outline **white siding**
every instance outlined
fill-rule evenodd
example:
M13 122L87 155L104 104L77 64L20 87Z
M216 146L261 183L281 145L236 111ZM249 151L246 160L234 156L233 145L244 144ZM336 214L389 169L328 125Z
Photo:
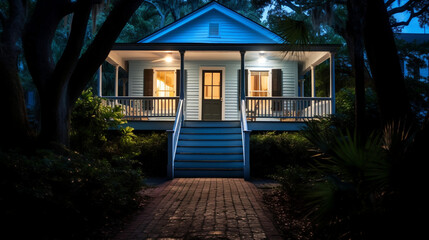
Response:
M185 114L187 120L200 120L201 102L201 76L200 69L206 67L214 67L225 68L223 83L223 96L224 106L223 120L239 120L238 103L238 71L240 68L240 61L185 61L185 69L187 72L185 95L186 99ZM281 61L269 61L261 65L257 62L246 62L245 68L261 68L282 69L283 79L283 96L297 96L298 83L298 66L297 62ZM130 96L143 96L143 70L153 68L163 68L167 67L164 62L155 63L144 61L129 61L129 90ZM180 69L180 66L176 65L171 69Z
M272 39L235 20L220 12L214 9L207 13L182 26L175 29L159 38L155 39L157 43L164 43L168 42L181 43L277 43ZM219 23L219 33L220 37L209 37L209 23Z

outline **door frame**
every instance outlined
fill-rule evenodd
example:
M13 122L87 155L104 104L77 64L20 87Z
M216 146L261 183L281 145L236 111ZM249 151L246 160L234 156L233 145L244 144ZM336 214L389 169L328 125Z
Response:
M224 121L225 119L225 79L225 66L200 66L199 71L199 89L198 118L200 120L202 120L202 107L203 95L202 97L203 89L203 71L221 71L221 81L222 87L221 92L222 96L221 103L221 120Z

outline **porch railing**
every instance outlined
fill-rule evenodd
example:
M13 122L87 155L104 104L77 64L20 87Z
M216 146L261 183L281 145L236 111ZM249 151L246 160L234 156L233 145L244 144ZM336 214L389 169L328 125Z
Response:
M112 107L118 106L120 107L125 118L129 119L144 120L148 120L149 117L176 117L176 110L178 105L179 97L130 97L126 96L124 97L103 97L105 105Z
M331 98L327 97L328 98L319 97L315 98L307 97L246 97L246 110L248 119L252 120L256 120L256 118L270 118L291 119L295 121L304 121L305 119L309 119L317 117L329 116L332 112Z

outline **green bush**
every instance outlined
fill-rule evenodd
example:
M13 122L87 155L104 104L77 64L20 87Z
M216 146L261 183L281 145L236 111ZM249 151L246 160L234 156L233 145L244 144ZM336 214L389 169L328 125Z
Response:
M254 177L264 177L275 173L277 167L285 167L291 165L297 165L306 164L310 158L310 152L308 151L311 147L310 141L308 141L298 133L291 133L285 132L281 133L271 132L263 133L252 134L250 140L250 153L251 175Z
M2 226L18 238L31 236L31 239L80 239L99 236L96 230L108 223L129 213L138 207L139 199L137 192L141 189L143 181L142 176L138 162L132 160L113 158L109 160L101 159L87 158L79 154L62 149L60 154L49 150L38 150L24 154L18 151L0 152L0 202L1 222L7 224Z
M140 151L141 153L135 158L140 161L144 170L145 175L153 177L165 177L167 173L168 151L168 138L167 133L163 132L151 132L153 133L139 134L140 147L141 145Z
M93 95L91 89L83 90L82 94L75 104L71 116L71 128L70 137L71 147L81 153L85 153L86 154L95 152L107 142L107 131L110 129L119 129L119 125L126 123L123 119L123 115L119 106L113 108L102 104L102 99Z

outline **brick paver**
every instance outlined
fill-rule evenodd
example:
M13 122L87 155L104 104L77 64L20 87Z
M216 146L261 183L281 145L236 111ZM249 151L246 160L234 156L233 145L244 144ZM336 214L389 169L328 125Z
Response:
M116 239L155 239L159 238L180 239L283 239L274 226L270 215L262 202L262 197L255 185L242 179L226 178L178 178L163 184L146 193L153 198L140 214L122 231L117 235Z

